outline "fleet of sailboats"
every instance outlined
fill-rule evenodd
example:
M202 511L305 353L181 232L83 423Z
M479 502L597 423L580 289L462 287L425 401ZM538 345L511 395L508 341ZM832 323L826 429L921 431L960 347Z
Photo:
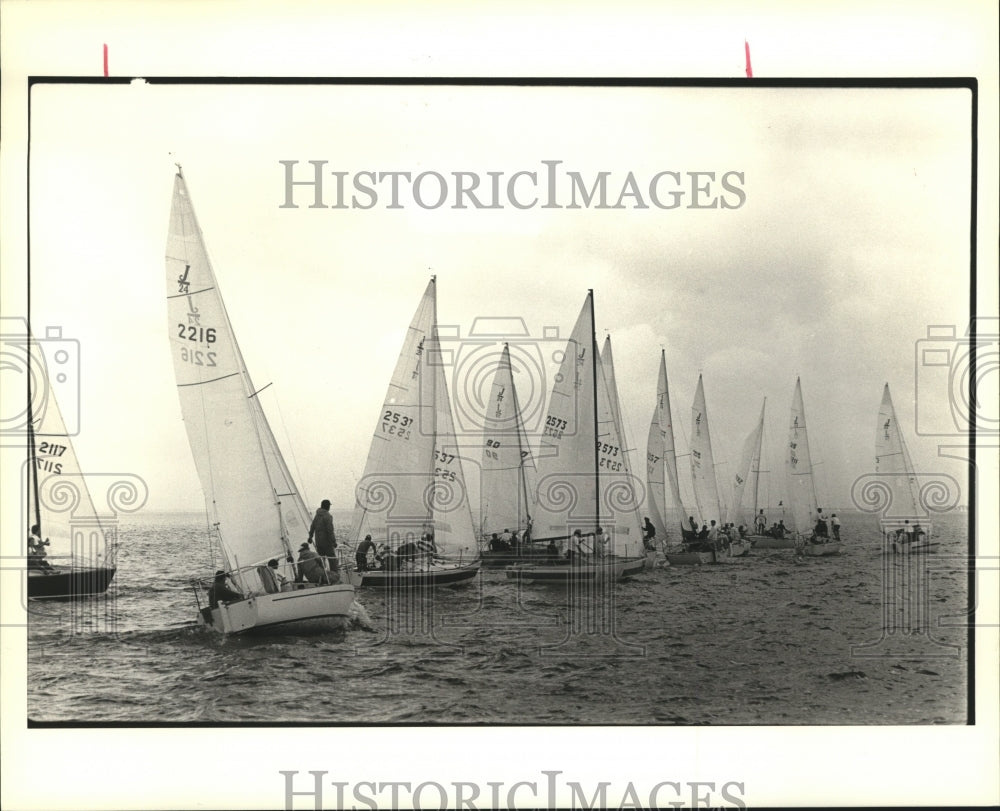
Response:
M376 550L355 565L313 555L305 538L311 518L270 428L233 331L181 171L175 177L166 256L168 332L182 414L210 520L215 575L194 580L199 622L221 632L324 630L343 627L356 611L355 585L391 589L464 584L477 577L484 562L505 567L506 578L529 584L623 579L651 564L659 549L668 565L715 562L745 554L748 549L796 548L801 555L824 556L840 552L839 529L819 505L800 379L795 383L785 456L788 539L759 531L771 504L765 457L765 399L730 479L731 508L720 494L703 378L699 376L691 414L688 505L682 491L665 356L661 351L654 407L647 436L645 488L637 477L626 436L610 336L599 353L595 335L593 290L588 292L553 380L542 435L534 447L525 429L508 345L500 353L483 417L478 534L475 529L438 332L436 278L430 279L408 328L377 419L364 472L358 485L348 547ZM29 513L33 519L27 589L31 598L91 596L105 592L116 570L53 395L36 411L29 380L27 436ZM875 463L896 508L882 523L883 536L894 553L935 552L929 526L921 527L920 498L914 471L886 383L878 416ZM76 514L93 514L86 546L92 550L98 538L105 547L97 559L53 565L42 549L54 522L44 515L45 491L71 480L78 495ZM714 526L713 543L705 544L690 524ZM739 521L750 538L727 537L724 528ZM43 374L45 358L31 352ZM75 551L82 540L69 529ZM669 543L679 528L681 543Z

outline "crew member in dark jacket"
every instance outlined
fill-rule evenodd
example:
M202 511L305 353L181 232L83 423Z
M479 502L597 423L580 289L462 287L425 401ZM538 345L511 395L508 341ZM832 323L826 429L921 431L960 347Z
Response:
M331 501L324 499L317 510L309 530L308 541L315 541L316 551L326 562L334 576L334 580L339 580L339 566L336 556L336 549L337 545L332 517L329 511Z

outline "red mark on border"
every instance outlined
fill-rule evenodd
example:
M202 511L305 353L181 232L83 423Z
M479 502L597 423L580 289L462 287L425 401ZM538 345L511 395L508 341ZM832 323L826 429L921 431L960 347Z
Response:
M103 48L103 67L104 77L109 77L108 56L108 45L104 43Z
M746 73L747 78L753 78L751 62L750 51L749 45L747 40L745 40L745 59L746 63L745 67Z

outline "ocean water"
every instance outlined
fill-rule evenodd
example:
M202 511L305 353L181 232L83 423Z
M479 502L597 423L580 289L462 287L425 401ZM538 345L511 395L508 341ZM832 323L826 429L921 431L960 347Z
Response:
M267 722L361 724L620 724L641 725L958 724L967 723L967 515L961 512L934 519L939 554L909 558L883 554L876 520L870 515L842 513L844 548L838 557L796 559L791 550L760 550L722 565L648 570L626 582L573 590L552 586L519 586L488 569L470 586L394 597L358 589L364 617L343 632L303 637L225 637L198 625L190 578L211 572L204 518L188 514L140 514L120 528L119 570L108 596L76 604L31 603L28 634L28 714L33 723L244 723Z

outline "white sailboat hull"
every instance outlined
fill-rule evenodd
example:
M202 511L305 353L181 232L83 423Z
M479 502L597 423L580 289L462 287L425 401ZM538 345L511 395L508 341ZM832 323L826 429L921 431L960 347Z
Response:
M350 619L356 589L350 585L339 584L328 586L310 586L269 594L254 595L248 599L203 609L200 618L202 623L224 634L238 634L250 632L303 633L332 631L344 628Z
M794 539L790 537L780 538L774 538L769 536L753 535L750 540L754 548L759 549L791 549L795 548L795 543Z
M612 556L593 562L566 562L547 564L522 564L511 566L506 569L506 579L515 580L522 584L564 584L585 581L619 580L643 570L646 564L646 556L634 558L621 558Z
M672 566L697 565L719 563L723 563L733 558L746 556L750 548L750 544L746 541L739 541L715 551L683 551L667 552L665 556L668 564Z

